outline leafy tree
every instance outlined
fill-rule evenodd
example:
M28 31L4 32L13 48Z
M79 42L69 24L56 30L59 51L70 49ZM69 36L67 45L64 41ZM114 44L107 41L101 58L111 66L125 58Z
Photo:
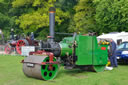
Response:
M70 14L75 12L75 10L73 9L76 4L78 3L78 0L56 0L55 6L58 8L60 8L64 11L66 11L70 12Z
M127 26L128 28L128 0L94 0L94 2L96 5L96 13L95 17L97 26L97 31L101 32L99 33L105 32L120 31L128 31Z
M9 36L9 32L10 28L12 28L15 24L15 19L16 17L15 16L11 16L9 15L9 11L11 8L11 1L13 0L0 0L0 30L1 28L4 33L5 38L6 37Z
M48 35L49 31L49 14L48 12L49 8L54 6L56 9L56 19L55 31L58 32L68 33L73 32L77 32L86 33L91 30L91 31L95 31L99 33L99 34L103 32L122 31L128 31L127 26L128 28L128 0L0 0L0 30L1 28L4 32L6 36L9 36L10 29L13 28L15 29L16 33L22 33L23 31L26 33L30 32L34 32L36 33L35 36L39 39L43 38L43 39ZM59 39L65 35L59 36L57 35L56 39L60 40Z
M41 32L39 31L40 29L45 30L47 30L49 25L49 15L48 11L50 7L54 6L54 3L57 1L55 0L16 0L12 3L14 8L22 7L26 7L30 9L31 7L32 11L30 11L27 13L25 13L20 16L19 17L16 21L16 24L19 24L20 28L21 28L25 31L24 32L28 33L26 32L32 32L32 31L40 34L38 34L38 35L42 34L38 32ZM56 24L59 25L63 22L65 21L65 19L69 18L69 14L67 12L63 12L61 9L57 8L56 9ZM49 33L47 32L43 34L45 35L43 36L45 36ZM41 37L43 37L42 35Z
M69 31L76 31L74 32L78 31L76 32L86 33L90 30L94 30L95 22L94 18L95 10L93 3L93 0L79 0L76 6L74 7L75 13L72 19L71 20L70 24L71 22L71 24L69 28Z
M64 33L68 33L73 32L71 31L69 32L69 29L68 29L71 24L70 23L75 13L75 12L74 8L78 1L79 0L56 0L55 6L56 8L60 8L63 12L67 12L69 14L67 19L66 17L63 22L59 25L59 24L56 25L56 28L60 28L55 30L57 32ZM70 36L68 35L60 34L58 37L58 34L56 34L56 36L55 36L57 41L62 39L64 37Z

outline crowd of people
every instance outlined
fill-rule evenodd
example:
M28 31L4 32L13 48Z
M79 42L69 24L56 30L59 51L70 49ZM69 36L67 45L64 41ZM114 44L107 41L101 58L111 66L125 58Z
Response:
M20 36L16 35L15 36L14 29L11 29L10 35L10 39L13 40L17 40L21 38L21 37L24 38L29 38L32 42L34 39L34 33L32 31L30 35L29 32L26 37L24 33L23 32L23 36L18 35Z

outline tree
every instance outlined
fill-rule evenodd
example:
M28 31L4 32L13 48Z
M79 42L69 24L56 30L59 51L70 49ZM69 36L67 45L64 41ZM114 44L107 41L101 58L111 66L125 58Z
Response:
M11 9L12 8L11 5L12 0L0 0L0 30L1 28L4 33L4 36L7 37L8 36L9 38L9 30L15 26L15 22L16 16L11 16L9 13L9 12Z
M94 0L94 2L96 5L96 13L95 18L97 26L97 31L99 31L99 33L105 32L120 31L128 31L127 26L128 28L128 0Z
M69 29L68 29L71 24L70 23L75 13L75 12L74 8L78 1L79 0L56 0L55 6L56 8L60 8L63 12L67 12L68 14L68 18L65 18L63 22L59 25L57 23L56 28L60 28L58 29L54 30L57 32L64 33L69 33L74 31L69 31ZM57 41L63 39L63 37L66 37L70 35L63 35L63 34L58 36L57 33L55 37L57 38L55 38Z
M40 32L39 30L41 29L46 31L48 29L49 23L49 15L48 11L50 7L54 6L54 3L57 1L55 0L16 0L12 3L14 8L23 7L25 7L32 10L27 13L25 13L20 16L19 17L16 21L16 24L19 24L19 27L23 29L25 33L26 31L26 33L29 32ZM63 12L60 8L56 8L56 25L60 25L63 21L64 22L65 19L69 18L69 16L68 12ZM47 32L43 34L45 35L43 36L45 36L49 33ZM43 37L42 35L41 37Z
M90 30L94 30L95 23L94 16L95 12L95 8L92 1L94 0L79 0L76 6L74 7L75 13L71 21L71 24L69 28L70 31L81 32L82 33L86 33Z

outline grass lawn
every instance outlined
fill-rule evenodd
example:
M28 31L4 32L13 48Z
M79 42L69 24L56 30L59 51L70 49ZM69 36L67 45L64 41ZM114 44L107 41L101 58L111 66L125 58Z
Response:
M24 75L22 71L22 64L19 62L25 57L15 56L6 56L0 55L0 85L128 85L128 65L119 65L119 67L114 69L115 70L110 71L106 71L98 73L93 72L89 72L78 70L66 70L61 67L58 73L58 74L54 80L46 81L36 79L32 78L29 78Z

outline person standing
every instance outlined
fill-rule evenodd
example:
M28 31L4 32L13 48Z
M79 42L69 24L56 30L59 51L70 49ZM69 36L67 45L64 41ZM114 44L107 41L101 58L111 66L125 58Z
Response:
M14 29L12 27L11 32L11 40L14 40Z
M31 32L30 38L33 42L34 38L34 34L35 33Z
M30 39L32 43L33 46L34 43L34 34L35 33L31 32Z
M6 43L5 42L4 37L4 35L1 29L0 28L0 33L2 40L2 44Z
M110 58L111 66L114 67L118 67L116 55L116 44L111 38L110 43Z

